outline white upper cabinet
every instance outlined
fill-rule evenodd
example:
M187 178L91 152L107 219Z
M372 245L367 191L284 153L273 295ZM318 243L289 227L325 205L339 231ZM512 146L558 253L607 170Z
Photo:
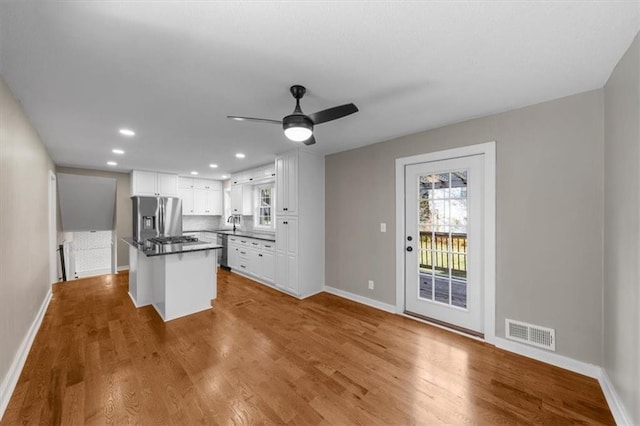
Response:
M200 179L193 179L193 188L196 189L218 190L221 191L222 189L222 183L223 182L219 181Z
M277 157L275 162L276 184L276 215L294 215L298 214L298 151L296 150Z
M182 215L194 215L194 201L193 190L190 188L178 188L179 196L182 201Z
M231 199L231 214L239 214L244 216L248 216L253 215L252 189L250 186L240 185L232 186L230 195Z
M230 179L231 185L256 184L271 180L275 177L275 170L274 163L270 163L263 166L256 168L247 170L237 173L233 174Z
M222 182L213 180L199 179L179 177L179 191L183 206L183 215L222 215Z
M172 174L158 173L157 176L157 187L159 195L166 196L178 196L177 185L177 176Z
M181 188L193 188L193 183L194 179L180 176L178 179L178 187Z
M171 174L133 170L131 174L131 193L135 196L178 196L178 176Z

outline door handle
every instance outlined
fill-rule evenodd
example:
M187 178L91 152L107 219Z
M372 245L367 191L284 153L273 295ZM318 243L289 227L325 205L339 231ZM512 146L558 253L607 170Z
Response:
M414 249L410 246L405 249L409 252L410 252Z

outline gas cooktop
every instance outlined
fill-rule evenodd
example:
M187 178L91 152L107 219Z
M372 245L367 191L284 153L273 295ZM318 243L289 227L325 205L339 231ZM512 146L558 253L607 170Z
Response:
M198 242L198 238L191 236L171 236L167 237L162 237L150 238L149 241L158 244L163 245L172 244L176 244L193 243Z

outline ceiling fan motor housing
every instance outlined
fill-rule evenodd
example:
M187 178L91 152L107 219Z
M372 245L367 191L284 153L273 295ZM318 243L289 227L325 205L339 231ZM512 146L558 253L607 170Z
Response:
M287 116L283 120L283 129L285 130L291 127L304 127L313 130L313 123L311 119L307 116L303 114L292 114Z

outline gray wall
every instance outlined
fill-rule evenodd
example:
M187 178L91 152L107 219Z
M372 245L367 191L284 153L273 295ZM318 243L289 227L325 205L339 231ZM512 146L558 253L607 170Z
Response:
M115 229L115 215L116 179L92 176L83 176L71 174L57 173L58 199L63 232L84 231L111 231Z
M600 366L602 360L603 194L603 90L596 90L500 114L452 125L333 155L326 156L326 285L395 305L395 158L496 140L497 146L497 253L496 336L504 336L504 317L555 328L557 333L557 353ZM367 279L376 281L375 291L367 290ZM379 233L379 222L387 222L387 233Z
M58 167L56 171L60 173L88 176L93 176L111 178L115 178L117 182L116 187L116 223L117 245L117 267L127 267L129 264L129 250L128 245L122 242L120 238L132 236L132 211L130 177L130 174L85 169L81 169L65 167Z
M0 75L0 237L0 314L0 383L3 383L20 345L33 322L51 286L49 271L48 195L49 173L54 170L54 166L45 147L2 77Z
M639 199L640 173L640 36L636 36L631 46L615 69L605 87L605 116L604 127L605 151L604 282L604 366L634 423L640 425L640 374L639 370L640 334L640 275L638 270L640 262L640 203Z

